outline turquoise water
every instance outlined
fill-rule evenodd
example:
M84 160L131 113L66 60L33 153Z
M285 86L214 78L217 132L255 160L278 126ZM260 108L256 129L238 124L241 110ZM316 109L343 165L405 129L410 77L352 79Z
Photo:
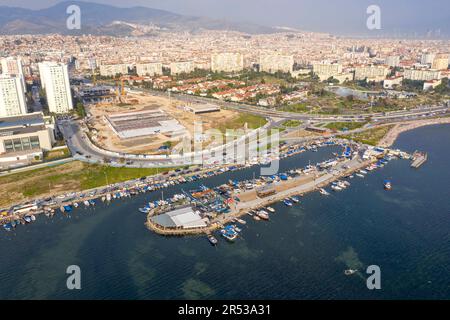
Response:
M131 199L114 201L110 206L99 205L94 209L78 209L69 217L57 215L53 218L39 217L35 223L19 227L13 232L0 231L0 299L37 299L46 298L69 299L185 299L372 299L403 299L450 298L450 171L448 167L450 156L450 125L426 127L402 134L395 145L406 151L423 150L429 152L429 161L418 170L410 169L410 161L394 160L384 168L368 174L365 179L354 178L350 189L324 197L317 193L306 195L300 204L290 208L278 203L270 222L256 222L246 217L247 225L243 227L242 238L231 244L219 237L220 244L213 248L204 237L165 238L149 232L144 226L145 216L136 210L147 201L159 197L158 193L139 196ZM336 148L325 148L316 153L308 152L282 162L282 169L301 166L331 157ZM381 290L367 290L365 268L373 263L381 267ZM73 291L66 289L66 268L70 265L80 265L82 290ZM255 168L206 179L203 183L212 187L232 179L252 178ZM383 191L383 179L392 179L393 191ZM165 191L165 196L193 186L181 185ZM359 274L349 277L342 272L349 267L359 269Z

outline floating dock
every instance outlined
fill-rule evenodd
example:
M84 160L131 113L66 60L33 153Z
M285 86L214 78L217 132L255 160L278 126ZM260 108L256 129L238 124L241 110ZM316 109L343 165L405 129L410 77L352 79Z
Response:
M411 167L416 168L418 168L422 165L427 161L428 157L427 153L416 151L413 155L412 160Z

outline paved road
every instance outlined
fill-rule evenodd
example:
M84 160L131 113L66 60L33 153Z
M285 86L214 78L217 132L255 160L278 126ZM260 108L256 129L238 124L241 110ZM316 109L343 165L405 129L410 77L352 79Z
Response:
M293 119L305 121L322 122L341 122L364 121L368 118L378 122L394 121L411 120L416 119L425 115L432 116L437 114L450 113L450 106L443 105L439 106L425 106L407 110L402 110L383 113L369 113L354 115L329 115L303 114L273 110L257 106L223 101L212 98L201 97L179 93L169 93L150 89L130 88L132 92L148 93L156 96L171 97L178 100L190 103L209 103L218 105L224 108L233 109L267 117L273 117L287 119Z

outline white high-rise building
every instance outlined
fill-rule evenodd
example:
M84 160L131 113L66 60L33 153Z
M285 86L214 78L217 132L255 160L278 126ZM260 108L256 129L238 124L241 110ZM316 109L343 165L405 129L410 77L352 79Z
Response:
M22 84L20 77L14 76L4 75L0 75L0 117L7 117L14 116L23 115L27 113L26 99Z
M149 76L162 75L163 73L162 63L156 62L152 62L154 63L145 63L137 64L136 67L136 72L138 76Z
M49 111L53 113L66 113L73 109L73 105L71 92L67 65L58 63L48 62L39 63L39 69L42 88L45 89Z
M183 73L190 73L194 71L195 70L195 66L193 62L191 61L182 61L178 62L174 62L170 63L171 74L176 75Z
M260 71L262 72L275 73L279 71L287 73L292 73L294 64L294 59L292 55L283 55L276 53L271 54L260 54Z
M24 91L25 92L26 92L26 88L25 79L23 71L23 67L22 62L20 58L9 57L7 58L2 58L1 60L2 74L10 76L14 76L20 78L21 84Z
M433 53L423 53L421 57L421 64L425 65L428 64L432 64L435 57L435 54Z
M235 72L242 71L244 67L244 59L242 54L238 53L216 53L211 56L211 70L214 72Z

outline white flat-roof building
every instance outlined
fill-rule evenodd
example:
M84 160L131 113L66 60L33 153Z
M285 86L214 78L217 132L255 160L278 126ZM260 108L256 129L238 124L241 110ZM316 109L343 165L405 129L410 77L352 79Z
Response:
M14 76L19 78L24 92L26 92L26 88L25 77L23 72L23 68L22 61L20 58L9 57L7 58L2 58L1 60L2 74L10 76Z
M21 78L16 76L0 75L0 117L7 117L23 115L27 113L27 109L25 93L23 89Z
M116 76L117 74L126 75L128 74L128 65L126 64L101 64L99 67L100 74L101 76L112 77Z
M23 116L0 118L0 168L5 168L28 164L33 161L37 157L41 158L43 151L51 150L54 142L54 120L50 117L46 117L41 113L32 113Z
M174 62L170 63L170 66L171 74L175 75L183 73L190 73L194 71L195 67L194 63L191 61L182 61L178 62Z
M293 71L294 59L292 55L284 55L276 53L269 54L265 53L260 55L260 71L262 72L275 73L279 71L281 72L290 73Z
M244 59L242 53L233 53L227 52L225 53L216 53L211 56L211 70L214 72L235 72L242 71L244 67Z
M161 75L163 74L162 63L156 62L152 62L154 63L144 63L138 64L136 65L136 69L137 75L142 76L150 76Z
M73 109L73 105L70 85L67 65L65 64L50 62L46 62L42 63L39 63L39 69L42 87L45 89L47 102L50 112L59 114L63 113L67 113Z

